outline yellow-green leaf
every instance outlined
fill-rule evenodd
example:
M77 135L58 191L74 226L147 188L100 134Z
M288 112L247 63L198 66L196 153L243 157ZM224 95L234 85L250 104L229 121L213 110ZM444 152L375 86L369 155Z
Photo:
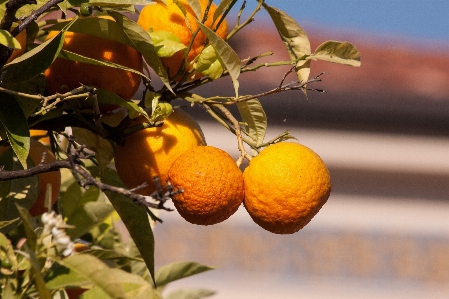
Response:
M204 25L201 22L197 21L201 29L209 40L211 44L214 48L218 54L219 58L226 68L232 80L234 86L236 97L238 97L238 91L239 85L238 78L240 74L240 59L237 54L231 46L218 36L215 32Z
M263 6L268 12L273 21L284 44L290 57L290 59L295 65L297 77L300 82L305 82L308 80L310 73L310 62L304 59L311 54L311 46L307 35L298 23L291 16L279 9L270 6L264 3Z
M8 47L16 49L21 49L21 45L20 44L11 34L11 33L6 30L0 29L0 44L1 44Z
M355 46L348 42L330 41L326 41L317 48L314 54L309 57L315 59L323 60L336 63L357 67L361 65L361 60L360 62L361 55L359 51Z
M258 99L250 99L252 100L237 103L237 107L240 114L242 118L243 123L245 123L245 130L248 136L253 140L256 147L261 145L264 141L265 136L267 127L267 118L263 108L261 104Z

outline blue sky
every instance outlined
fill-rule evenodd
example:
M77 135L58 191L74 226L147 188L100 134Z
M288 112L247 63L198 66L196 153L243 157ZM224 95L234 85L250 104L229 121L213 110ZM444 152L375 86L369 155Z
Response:
M280 8L302 23L313 24L334 29L347 29L388 36L398 36L405 39L438 41L449 45L449 0L343 0L266 0L267 4ZM255 0L248 0L248 6L254 5Z

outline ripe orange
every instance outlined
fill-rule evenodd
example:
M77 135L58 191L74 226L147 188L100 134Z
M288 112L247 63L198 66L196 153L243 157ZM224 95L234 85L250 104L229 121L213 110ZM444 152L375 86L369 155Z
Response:
M49 144L50 146L50 139L46 130L30 130L30 137L38 137L38 141L44 145L48 146Z
M66 92L80 86L80 83L87 85L105 89L114 93L126 100L131 100L139 87L142 78L137 74L127 71L119 69L77 62L61 58L57 58L49 68L44 73L47 79L47 83L46 90L47 94L52 94ZM142 72L143 68L143 62L141 54L136 50L129 46L115 41L86 34L71 32L66 32L63 49L98 60L103 60L114 63ZM56 35L57 31L51 31L46 39L48 39Z
M176 35L185 46L189 46L192 37L192 33L199 29L199 27L195 20L195 13L189 5L187 0L182 0L178 1L186 8L186 17L184 15L180 9L173 0L166 0L167 6L160 1L156 0L157 3L148 5L143 8L138 18L137 23L145 30L152 28L153 31L164 30ZM174 77L178 72L181 67L184 60L184 55L182 51L178 51L174 56L162 58L162 62L169 71L170 76ZM187 62L190 63L196 56L200 54L205 44L207 38L203 32L199 31L187 56ZM212 29L217 25L218 21L213 23L213 17L217 7L213 2L209 9L207 21L203 24ZM216 31L217 35L224 39L227 35L228 27L225 19L220 25ZM200 0L203 15L210 0ZM198 16L198 20L202 20L203 16Z
M8 63L12 61L16 58L22 55L26 50L27 36L26 31L24 28L16 37L17 41L20 43L21 47L21 49L14 49L11 55L7 61L6 63ZM11 29L11 30L12 31L14 28Z
M177 109L165 119L162 127L153 127L139 131L127 137L125 145L121 146L117 145L115 151L115 165L118 175L126 186L130 189L134 188L145 182L149 184L146 188L138 190L137 192L144 195L149 196L158 189L153 179L154 176L159 176L162 186L166 186L166 182L169 170L173 162L183 153L191 149L201 145L205 145L205 141L204 136L197 122L185 112L181 109ZM140 117L132 125L136 125L145 121L145 117Z
M181 216L190 223L202 225L212 225L224 221L237 211L243 200L244 196L244 186L242 173L230 155L223 150L210 146L200 146L189 151L180 156L172 165L168 175L169 181L175 189L183 189L184 192L176 195L172 198L175 206Z
M245 192L244 205L253 220L264 229L277 234L292 234L304 227L318 212L329 197L331 189L330 174L325 164L317 154L310 149L300 144L289 142L283 142L268 146L260 154L251 160L249 166L244 170Z
M61 175L60 171L54 171L50 172L42 173L38 175L40 189L39 190L38 196L32 207L29 209L29 213L33 216L37 216L42 214L48 211L48 209L45 205L45 196L47 188L47 184L51 184L51 204L53 205L57 200L59 196L61 181ZM30 144L29 158L33 161L34 165L39 165L42 159L44 152L45 154L45 163L51 163L56 161L56 159L52 152L39 142L35 140L31 139ZM9 148L5 147L0 147L0 156Z

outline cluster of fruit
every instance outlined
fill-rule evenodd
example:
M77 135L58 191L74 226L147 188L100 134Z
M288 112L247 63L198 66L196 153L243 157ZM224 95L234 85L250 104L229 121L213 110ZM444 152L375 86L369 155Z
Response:
M181 217L192 223L202 225L213 225L228 219L243 203L253 220L262 227L274 233L285 234L296 232L307 224L328 199L331 187L330 176L325 164L316 153L304 146L293 142L282 142L266 147L259 155L252 159L243 173L229 154L218 148L207 145L200 127L197 122L181 109L177 109L166 119L161 127L148 128L128 136L124 146L116 146L115 157L115 165L118 174L128 188L135 188L145 182L150 184L137 192L149 196L158 189L152 178L158 176L165 187L168 182L176 189L182 189L183 192L172 197L174 204Z
M194 119L181 109L176 109L164 121L162 126L144 129L128 136L124 145L115 145L115 166L118 174L128 188L133 189L145 182L149 185L137 192L149 196L157 189L152 177L158 176L165 187L169 183L176 189L184 190L173 197L174 204L181 216L191 223L203 225L212 225L226 220L243 204L254 221L266 230L280 234L294 233L307 224L328 199L331 187L329 172L320 157L307 147L291 142L282 142L271 145L262 150L259 155L252 159L243 173L229 154L215 147L207 146L201 129ZM80 33L66 32L63 49L81 55L122 65L137 72L77 62L59 57L45 72L47 79L46 93L50 94L61 93L78 87L80 82L111 91L126 100L131 100L140 85L143 63L141 55L136 49L118 42ZM147 6L141 11L137 23L147 30L164 30L176 35L183 44L191 50L187 54L182 51L161 59L172 79L177 78L181 69L189 70L192 61L200 54L208 39L200 30L192 41L192 34L199 27L194 18L195 12L182 0L188 12L181 12L175 1L166 0L167 5L158 2ZM52 203L57 197L59 192L58 171L40 175L41 194L35 204L44 208L34 214L46 211L43 204L47 182L52 182ZM213 3L208 9L209 16L205 24L223 38L228 34L226 21L217 24L214 14L216 7ZM39 163L43 152L47 153L47 162L51 162L54 157L50 151L37 141L31 141L30 157L35 164ZM132 125L145 121L145 117L135 119ZM205 11L209 1L203 0L201 9ZM185 14L189 20L190 28L185 25ZM58 33L50 32L47 40ZM103 113L112 107L103 107Z

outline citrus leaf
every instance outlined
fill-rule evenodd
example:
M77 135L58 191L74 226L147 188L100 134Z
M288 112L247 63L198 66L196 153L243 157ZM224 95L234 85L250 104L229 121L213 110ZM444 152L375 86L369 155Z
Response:
M123 70L134 73L146 78L146 76L142 73L131 68L126 67L115 63L103 60L99 60L85 56L72 52L62 49L59 54L57 58L61 58L80 62L88 64L104 66Z
M241 102L236 104L239 112L242 118L242 120L245 124L245 128L248 136L254 140L256 147L261 145L264 141L265 136L267 127L267 118L264 110L259 100L257 99L250 99L252 100Z
M56 289L64 288L68 286L72 286L85 287L91 285L91 281L87 278L81 274L76 272L65 266L61 265L57 263L53 263L50 269L48 270L44 279L46 282L46 287L51 290Z
M229 9L229 5L233 2L235 2L235 0L222 0L215 10L213 18L213 22L211 23L215 24L215 21L219 19L222 14L228 9Z
M12 36L10 32L6 30L0 29L0 44L1 44L8 47L16 49L21 49L21 45L17 39Z
M54 286L58 285L61 286L64 282L70 285L70 278L75 278L75 283L85 282L89 282L99 287L108 295L112 298L126 298L125 292L120 282L120 277L117 276L118 269L112 269L100 260L93 256L81 253L61 259L56 259L55 262L71 271L69 271L69 276L60 273L51 277L52 279L47 279L47 285Z
M220 78L223 73L224 69L224 64L220 59L217 53L211 44L203 49L197 60L194 64L194 68L199 72L205 75L214 80Z
M114 150L113 146L110 141L105 139L94 133L86 129L73 127L72 132L77 142L84 145L89 149L95 152L95 157L99 164L101 171L111 162L114 157Z
M39 180L37 176L33 176L27 178L4 181L0 181L0 218L2 221L6 221L14 219L20 216L15 205L16 202L21 206L27 209L31 208L38 196L39 192ZM12 148L8 148L0 157L0 165L2 165L6 171L23 170L22 166L14 155ZM33 167L34 165L30 159L27 159L28 166Z
M355 46L348 42L330 41L326 41L317 48L314 54L309 57L315 59L323 60L331 62L353 66L357 67L361 65L360 58L360 53Z
M126 296L125 298L142 299L159 299L156 293L151 284L146 281L141 277L133 273L128 273L122 270L114 268L110 270L114 275L124 291ZM103 288L95 287L90 290L83 293L82 298L85 299L110 298ZM114 298L119 298L117 297L111 297Z
M107 90L98 88L97 91L97 99L100 105L113 105L123 107L128 109L129 118L133 119L142 114L148 119L149 118L145 110L132 101L126 101L122 98L115 94Z
M70 27L67 31L91 35L115 41L129 46L133 46L132 42L130 41L128 37L124 32L121 26L114 21L109 19L97 17L92 17L90 18L80 18L75 21ZM63 29L71 21L63 21L51 26L45 30L52 31L59 31Z
M31 250L35 251L37 244L37 236L34 230L32 217L31 216L26 208L22 207L16 203L15 204L16 208L19 214L22 221L22 224L25 232L27 243Z
M59 33L52 38L48 40L17 58L3 68L6 73L3 81L6 83L15 83L27 81L44 72L53 62L57 57L62 47L64 40L64 32L76 21L77 17L75 17L72 21L67 24Z
M72 213L70 218L68 218L67 223L68 225L72 225L75 227L71 229L67 229L67 234L73 239L81 236L97 225L101 223L112 213L114 209L110 204L101 202L87 202L81 206Z
M187 2L190 7L193 11L197 19L201 21L203 15L200 2L199 0L187 0Z
M181 43L179 38L175 35L170 32L163 30L157 30L159 31L148 32L157 51L157 55L160 57L170 57L179 51L183 50L188 48L182 43Z
M155 276L156 284L159 289L171 282L194 275L215 269L209 266L204 265L194 262L177 262L162 266L156 271Z
M131 236L147 266L154 281L154 237L149 220L148 216L145 210L142 206L138 206L131 201L125 196L107 191L104 192L112 204L122 220ZM116 172L108 168L106 168L101 178L101 181L110 185L124 187L124 186Z
M286 48L291 60L295 65L297 78L301 82L305 82L308 80L310 73L310 62L303 59L311 54L311 49L310 42L306 33L295 20L283 11L268 5L264 3L263 6L268 12L275 25L282 40Z
M117 9L122 8L126 8L130 6L139 5L147 5L149 2L149 0L95 0L87 1L85 0L70 0L66 1L71 5L68 8L75 6L79 6L83 3L88 3L93 6L100 6L103 8L113 8Z
M14 98L14 97L0 92L2 107L0 110L0 124L6 132L7 138L24 169L27 169L26 160L28 156L30 145L30 138L28 126L26 118L20 106Z
M212 45L215 49L221 61L224 65L229 73L233 83L235 91L236 97L238 97L238 91L239 85L238 78L240 74L240 59L237 54L228 43L227 43L222 39L213 31L198 21L197 22L201 29L209 40Z
M157 55L157 52L152 42L150 35L139 25L128 18L119 13L112 11L108 11L108 14L113 17L118 24L122 27L124 32L128 37L133 44L136 49L142 54L145 60L160 78L163 83L169 90L173 92L169 82L168 75L160 59Z
M20 218L16 218L11 220L5 221L0 221L0 231L1 231L5 232L3 230L8 227L14 225L18 224L20 220Z
M182 289L170 293L166 298L167 299L199 299L211 296L217 293L214 291L209 290L205 289Z

